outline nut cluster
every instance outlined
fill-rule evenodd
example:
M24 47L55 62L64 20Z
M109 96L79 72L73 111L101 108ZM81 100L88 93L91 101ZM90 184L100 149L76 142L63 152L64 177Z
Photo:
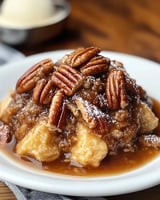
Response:
M54 64L53 63L51 59L46 59L39 62L33 66L22 75L17 82L16 87L16 89L18 93L22 93L27 92L31 90L36 86L37 82L43 78L47 77L48 74L53 71Z
M119 109L125 109L129 104L129 95L132 94L135 96L139 93L143 94L142 93L133 80L129 77L124 68L122 63L117 61L113 61L99 54L100 53L100 49L96 47L90 47L86 48L79 48L69 54L64 56L59 62L53 63L51 59L46 59L41 61L35 65L30 68L25 74L21 76L16 85L16 89L17 93L23 93L30 92L32 96L32 100L37 104L47 105L50 104L49 114L48 119L48 123L52 126L54 126L60 130L61 130L64 119L66 114L66 110L69 109L75 116L80 114L85 123L87 123L89 128L94 129L98 127L102 134L108 130L108 124L106 118L106 114L100 110L100 108L96 107L77 95L76 98L76 92L82 88L85 81L88 76L102 77L105 73L106 88L104 92L105 92L108 107L107 109L114 112ZM66 107L66 102L70 103ZM73 99L73 95L74 97L74 102Z

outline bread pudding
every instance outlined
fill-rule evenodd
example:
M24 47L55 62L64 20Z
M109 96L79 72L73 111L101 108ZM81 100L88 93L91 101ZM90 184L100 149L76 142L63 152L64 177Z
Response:
M5 145L15 139L14 150L18 155L30 157L43 163L53 163L57 161L68 163L77 167L85 168L89 167L94 169L100 166L104 159L110 156L119 154L119 152L134 152L141 147L160 149L160 136L154 131L158 128L159 120L153 111L152 100L147 94L145 90L132 79L121 62L104 57L101 53L100 48L94 47L79 48L61 58L60 60L54 61L49 57L37 63L27 70L19 79L16 84L16 88L9 94L9 96L0 103L0 141L1 145Z

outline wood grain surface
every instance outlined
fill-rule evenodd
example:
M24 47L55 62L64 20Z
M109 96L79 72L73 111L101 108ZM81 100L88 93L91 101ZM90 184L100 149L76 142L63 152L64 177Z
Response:
M19 49L27 55L41 52L60 49L65 49L76 48L80 46L88 46L93 45L101 47L104 50L108 50L122 52L136 55L151 59L160 62L160 0L128 0L130 1L122 0L80 0L82 1L74 0L70 0L72 8L71 14L68 20L68 23L66 27L60 35L52 40L44 44L37 46L33 48L21 48Z
M20 51L26 55L31 55L37 53L55 50L75 48L82 46L97 46L104 50L120 52L131 54L147 58L160 63L160 0L89 0L70 0L72 10L66 26L60 35L45 43L31 47L17 47ZM145 200L149 199L156 200L160 200L160 185L140 192L106 198L110 200ZM15 199L11 191L0 181L0 200L11 200Z
M0 181L0 200L15 200L16 199L14 195L4 183Z

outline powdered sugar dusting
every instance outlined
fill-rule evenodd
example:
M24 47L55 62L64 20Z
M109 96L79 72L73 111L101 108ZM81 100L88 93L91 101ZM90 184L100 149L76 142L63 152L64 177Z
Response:
M86 100L85 100L79 96L74 97L77 99L79 99L79 101L83 102L84 108L85 106L86 111L88 114L88 115L93 117L94 118L106 118L106 114L96 107L95 105L91 104Z

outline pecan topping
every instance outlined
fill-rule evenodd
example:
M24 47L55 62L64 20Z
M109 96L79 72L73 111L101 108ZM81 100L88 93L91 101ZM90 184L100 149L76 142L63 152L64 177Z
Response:
M108 130L108 126L105 114L95 106L91 104L88 103L88 101L82 99L82 98L79 97L75 99L75 102L79 111L80 111L83 119L87 124L89 128L98 130L97 133L103 134L107 132Z
M33 91L32 100L37 104L48 104L50 103L53 96L56 88L53 83L52 80L47 81L46 79L41 79L37 84L34 89Z
M64 94L62 90L58 90L54 96L53 96L51 104L49 111L48 124L52 126L54 126L59 129L61 129L61 127L63 123L62 123L65 117L63 116L65 116L66 108L64 100Z
M108 70L110 60L100 55L98 55L90 59L90 61L82 67L81 66L80 70L84 75L92 75L107 71L107 68Z
M83 84L84 80L85 77L79 72L71 67L63 64L53 73L52 78L53 83L60 88L63 89L64 93L68 96L72 95L79 87Z
M72 67L78 67L83 64L90 60L90 59L96 55L100 52L100 49L96 47L89 47L87 48L79 48L74 51L70 54L65 56L62 60L62 63L69 65Z
M128 100L126 92L125 83L125 76L123 72L124 71L118 70L111 70L107 78L106 85L106 95L108 103L108 108L112 110L124 109L128 104Z
M1 145L5 144L11 140L10 127L7 125L3 123L5 122L0 121L0 143Z
M54 65L51 59L45 59L41 61L34 65L28 70L23 74L17 82L16 87L17 92L20 93L27 92L33 89L38 81L42 78L43 78L51 72L53 71L53 67Z

